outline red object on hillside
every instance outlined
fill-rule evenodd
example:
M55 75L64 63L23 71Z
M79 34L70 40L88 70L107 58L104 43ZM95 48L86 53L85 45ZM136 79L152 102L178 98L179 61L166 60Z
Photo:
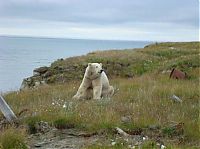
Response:
M173 68L170 74L170 78L177 79L185 79L186 77L186 73L183 72L179 70L177 70L174 68Z

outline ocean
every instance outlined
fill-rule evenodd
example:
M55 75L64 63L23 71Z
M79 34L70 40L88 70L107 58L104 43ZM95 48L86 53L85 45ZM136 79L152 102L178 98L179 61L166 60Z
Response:
M22 37L16 37L0 36L0 92L2 93L19 89L22 81L25 78L32 76L34 69L43 66L49 66L54 61L58 59L87 54L89 52L100 50L122 49L135 48L141 48L151 43L152 42L146 41L131 41L97 40L75 39L51 38L44 38Z

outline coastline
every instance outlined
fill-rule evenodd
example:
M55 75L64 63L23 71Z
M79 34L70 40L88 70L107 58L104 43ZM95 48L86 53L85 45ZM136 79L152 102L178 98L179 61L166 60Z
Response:
M139 42L135 41L115 41L95 40L61 39L50 38L45 39L45 38L40 39L36 38L17 37L11 38L13 37L6 38L0 37L0 59L1 67L0 71L1 75L0 82L1 86L0 87L2 92L19 89L23 79L29 77L33 75L33 69L44 66L50 66L52 62L58 59L63 58L77 56L84 55L90 52L98 50L121 49L127 49L131 48L142 47L149 43L144 41Z
M40 85L66 83L73 80L81 80L85 69L87 67L87 63L94 62L103 63L103 66L107 72L108 76L111 77L134 78L136 76L140 76L146 73L155 73L166 72L171 70L175 67L184 71L189 74L191 70L187 67L191 67L190 64L181 65L187 61L195 64L191 64L198 67L199 65L197 56L193 55L193 53L198 53L198 46L199 42L168 42L164 43L156 43L147 45L143 48L119 50L94 51L82 56L71 57L64 59L59 59L51 63L50 67L43 67L37 68L33 70L34 76L24 79L22 84L22 88L33 88ZM194 47L193 51L188 51L188 47L192 48ZM180 48L183 48L183 54L180 53ZM183 56L185 54L190 57L189 59Z

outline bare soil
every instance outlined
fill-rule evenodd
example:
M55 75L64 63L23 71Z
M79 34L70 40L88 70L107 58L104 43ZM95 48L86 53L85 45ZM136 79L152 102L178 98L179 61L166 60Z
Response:
M42 134L42 133L33 134L29 136L28 141L28 146L32 149L73 149L77 149L86 147L86 146L98 143L103 142L105 141L105 137L103 135L91 134L75 129L67 129L59 130L55 128L52 129L46 133Z

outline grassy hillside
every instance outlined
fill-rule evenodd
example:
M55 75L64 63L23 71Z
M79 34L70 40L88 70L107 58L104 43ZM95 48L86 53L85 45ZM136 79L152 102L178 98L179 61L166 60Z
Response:
M105 135L104 136L109 139L116 139L115 127L119 127L131 134L139 131L139 134L149 137L149 141L144 144L142 148L156 148L156 142L159 138L169 148L184 148L199 147L200 135L199 128L200 124L199 113L199 100L200 94L199 77L200 63L199 58L200 54L199 48L200 42L193 42L189 43L163 43L146 46L144 49L95 52L87 54L86 56L74 57L63 60L59 60L55 62L48 68L39 75L31 77L30 86L33 86L34 82L40 80L44 80L50 85L41 86L33 89L8 93L3 95L16 114L25 109L29 109L24 114L24 118L20 121L20 125L29 125L29 133L21 134L17 137L23 142L22 136L27 135L32 131L33 133L36 122L41 121L47 121L53 126L60 128L74 128ZM80 84L86 66L88 62L99 62L103 63L104 68L109 76L111 84L115 87L116 93L110 101L106 99L99 101L92 100L82 101L77 101L70 99L76 92ZM169 79L169 70L175 67L187 73L189 79L183 80L175 80ZM0 135L0 146L2 146L9 131L17 134L14 127L12 131L5 129ZM110 148L110 144L106 143L101 146L98 143L86 148ZM121 145L112 146L112 148L126 148L130 144L125 143ZM176 102L171 99L174 94L182 100L182 103Z
M175 67L186 72L190 78L198 77L192 73L198 72L198 69L200 65L199 56L199 42L192 42L190 43L164 43L149 45L142 49L115 50L105 51L98 51L90 53L84 56L75 57L64 59L66 60L61 59L56 61L52 63L50 67L44 67L34 70L36 72L40 72L28 79L26 79L26 84L30 87L36 86L36 82L40 82L42 81L48 84L51 84L68 82L72 80L81 80L86 67L88 62L101 62L109 77L116 77L131 78L135 76L141 76L142 74L155 72L159 73L163 71L170 70Z

